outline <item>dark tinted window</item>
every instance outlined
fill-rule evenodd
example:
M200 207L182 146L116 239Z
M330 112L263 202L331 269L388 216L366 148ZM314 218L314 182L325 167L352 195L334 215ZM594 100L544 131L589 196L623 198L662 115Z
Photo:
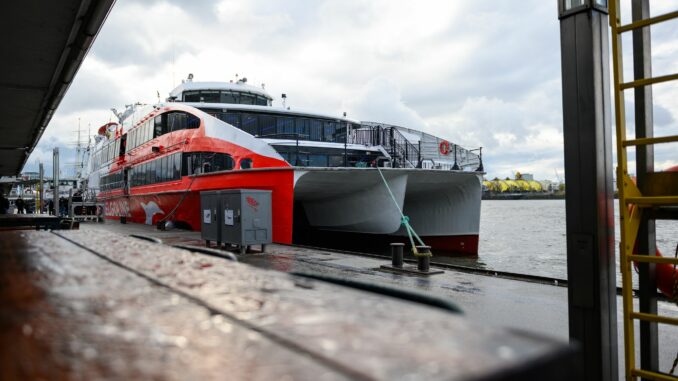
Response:
M244 104L251 105L255 103L255 96L248 94L241 94L240 97L240 104Z
M259 115L260 125L260 135L263 137L273 137L276 133L276 121L274 117L269 115Z
M236 104L238 103L238 99L237 94L229 91L223 91L221 95L221 102L223 103Z
M240 164L240 168L243 169L248 169L252 168L252 159L250 158L244 158L246 159L241 159Z
M180 169L181 163L182 153L177 153L160 158L144 163L138 165L132 168L130 173L131 186L135 186L146 185L165 181L178 180L181 178L181 173Z
M277 134L284 135L282 138L293 138L294 132L294 119L289 117L277 117Z
M200 92L198 91L184 91L183 94L183 100L186 102L199 102L200 100Z
M234 165L234 161L230 155L222 153L206 152L192 152L184 154L183 169L182 175L190 175L213 172L233 169Z
M241 128L240 118L240 114L230 113L219 113L217 116L218 118L227 123L238 128Z
M250 114L243 114L242 117L242 130L243 130L253 135L257 135L258 134L257 117L256 115Z

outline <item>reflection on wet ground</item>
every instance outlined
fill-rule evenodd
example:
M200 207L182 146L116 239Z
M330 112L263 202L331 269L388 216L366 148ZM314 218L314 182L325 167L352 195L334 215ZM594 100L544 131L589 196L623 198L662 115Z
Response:
M485 325L515 328L564 339L568 338L567 288L455 271L446 269L444 274L424 278L413 276L405 276L377 270L380 265L387 263L385 259L360 256L323 250L272 244L265 254L251 253L239 257L240 261L257 267L286 272L310 272L356 280L400 287L408 289L413 288L450 298L462 308L466 316ZM199 232L175 231L159 231L144 225L108 223L104 225L85 225L83 229L101 229L129 234L141 232L161 239L166 243L183 243L203 245ZM678 327L660 325L660 365L662 369L670 369L678 343ZM678 306L661 302L659 306L661 314L678 317ZM622 321L618 320L619 343L622 343ZM617 304L620 318L621 314L621 297ZM623 359L623 347L620 345L620 359ZM469 258L466 266L474 260Z
M571 361L566 342L495 328L446 310L273 271L265 271L246 264L199 254L119 234L99 226L75 231L35 232L3 232L0 242L0 302L4 308L0 316L0 380L77 380L108 379L191 380L230 379L259 380L282 379L337 380L349 379L368 380L417 379L444 380L488 379L492 375L526 371L535 365L565 381L567 374L560 369ZM274 245L274 255L252 254L239 257L264 265L266 258L278 268L312 268L329 273L343 273L350 277L398 279L368 266L358 258ZM429 279L416 279L420 288L435 287ZM151 237L155 232L137 227L127 228ZM189 236L177 238L187 243Z

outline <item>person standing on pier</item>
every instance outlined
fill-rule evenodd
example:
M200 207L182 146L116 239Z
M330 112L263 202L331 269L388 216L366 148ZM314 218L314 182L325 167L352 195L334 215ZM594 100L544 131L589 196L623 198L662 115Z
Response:
M8 199L6 198L4 194L0 194L0 214L7 214L10 204Z
M17 209L17 214L24 214L25 212L25 204L23 199L22 199L20 195L15 202L15 205Z

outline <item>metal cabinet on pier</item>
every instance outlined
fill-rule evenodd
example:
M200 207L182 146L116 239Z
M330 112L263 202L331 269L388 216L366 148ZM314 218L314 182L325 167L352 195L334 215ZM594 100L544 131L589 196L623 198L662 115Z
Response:
M265 251L265 245L272 242L272 226L271 191L265 190L239 189L201 192L202 237L209 247L211 241L216 241L218 246L222 243L238 245L241 254L245 253L248 247L252 245L262 245L261 250Z

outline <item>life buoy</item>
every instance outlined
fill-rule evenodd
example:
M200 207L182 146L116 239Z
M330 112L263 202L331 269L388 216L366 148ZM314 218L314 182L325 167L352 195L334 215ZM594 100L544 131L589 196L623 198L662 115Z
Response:
M439 145L439 149L440 153L444 155L448 155L450 150L450 146L448 141L444 140L442 141L441 141Z
M678 292L678 268L672 264L664 263L657 263L655 266L657 287L664 295L670 299L677 297L676 292ZM671 172L678 172L678 165L665 170ZM656 249L655 256L662 257L660 250ZM638 270L638 263L634 261L633 266ZM637 243L633 250L634 254L637 254ZM630 210L636 207L635 205L631 205Z

